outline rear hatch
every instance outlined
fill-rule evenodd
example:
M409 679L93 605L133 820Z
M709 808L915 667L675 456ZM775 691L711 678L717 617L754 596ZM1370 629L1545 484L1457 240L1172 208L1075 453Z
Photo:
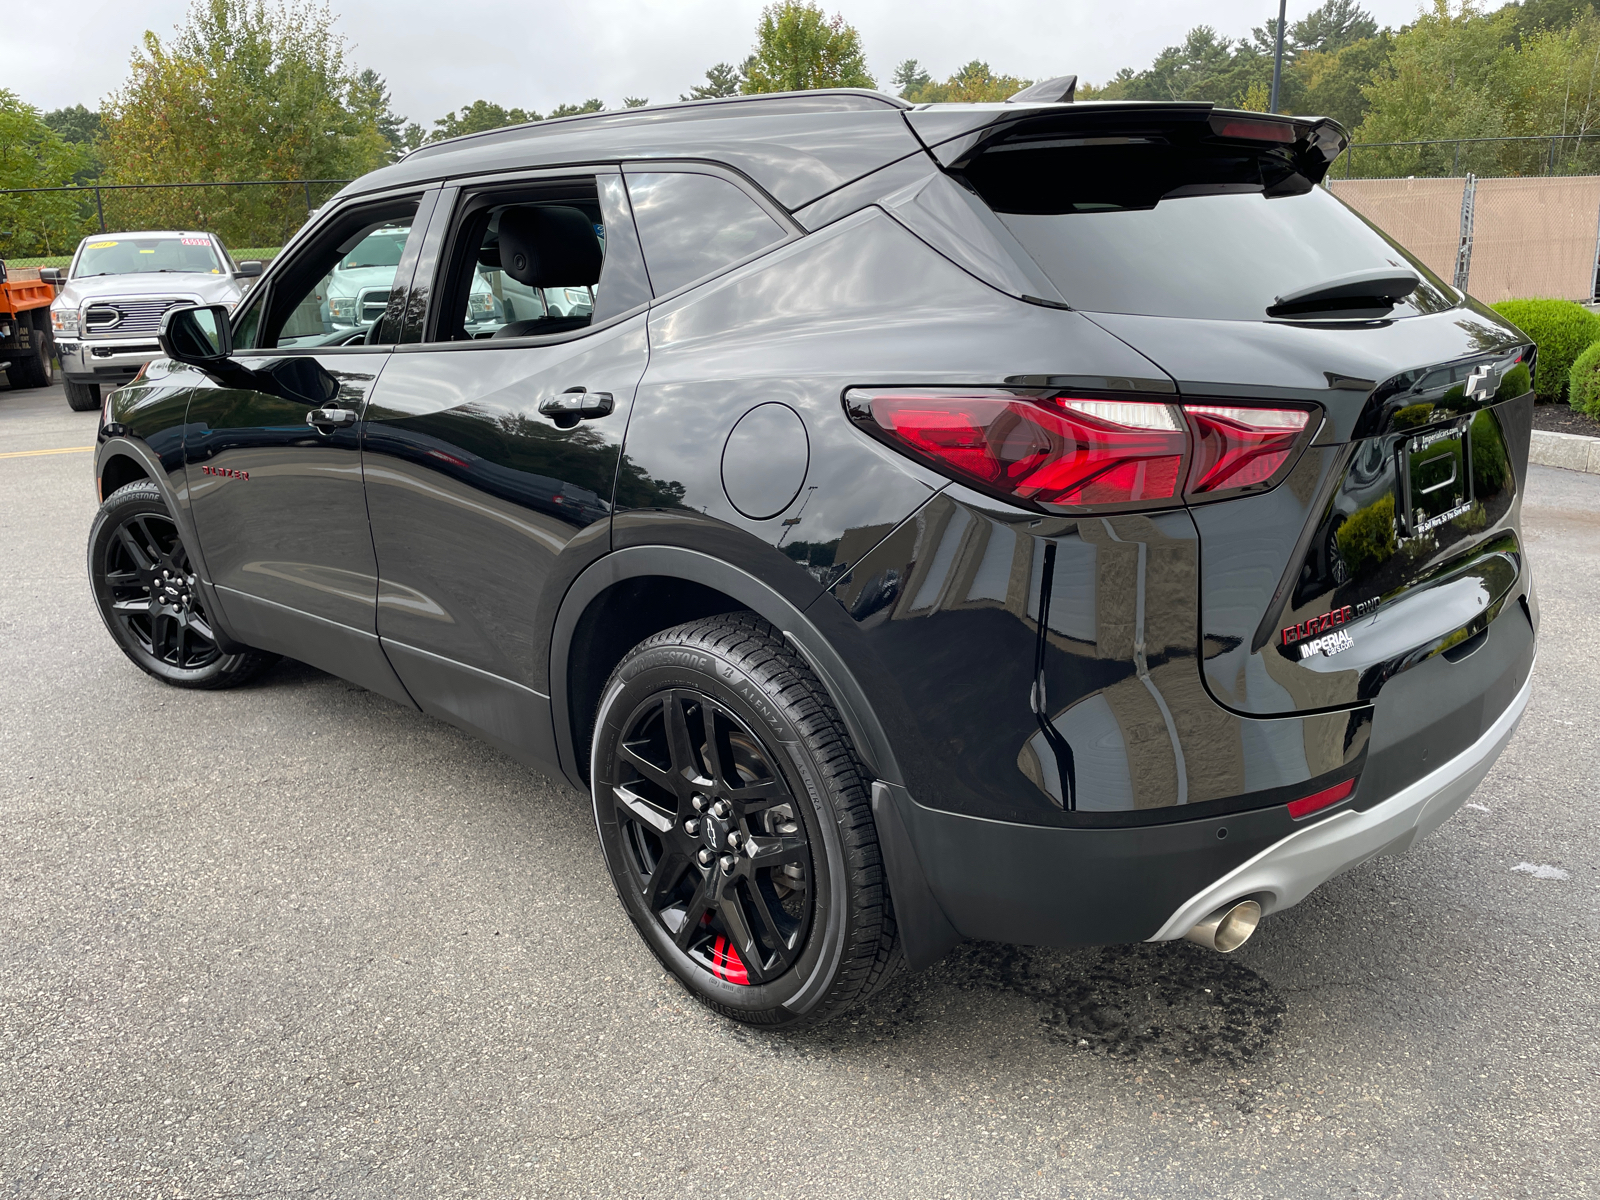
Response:
M1242 472L1211 501L1187 500L1201 537L1201 630L1205 679L1214 699L1243 714L1303 713L1369 702L1394 674L1434 654L1470 654L1522 579L1516 484L1525 466L1531 411L1532 348L1516 329L1460 293L1318 185L1345 138L1333 122L1216 111L1208 105L1060 106L1000 116L932 147L947 169L987 203L1066 301L1169 373L1188 412L1214 410L1213 425L1270 418L1255 410L1310 411L1313 418L1292 462L1262 481ZM924 134L955 117L947 111L909 114Z

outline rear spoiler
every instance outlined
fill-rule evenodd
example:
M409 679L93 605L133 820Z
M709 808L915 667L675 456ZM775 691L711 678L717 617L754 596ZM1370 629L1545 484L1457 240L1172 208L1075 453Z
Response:
M904 113L905 120L946 170L961 171L982 153L1002 145L1041 144L1051 139L1093 136L1127 136L1138 133L1180 133L1228 142L1277 143L1293 156L1298 173L1314 184L1320 182L1349 143L1349 134L1332 118L1291 116L1218 108L1209 102L1166 102L1110 101L1027 105L1023 103L922 106Z

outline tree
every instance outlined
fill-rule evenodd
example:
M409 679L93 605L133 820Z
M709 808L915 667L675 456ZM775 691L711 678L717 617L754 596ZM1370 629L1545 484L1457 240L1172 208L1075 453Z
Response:
M757 26L757 45L745 69L741 91L750 94L845 87L876 88L875 80L868 74L859 33L839 15L829 18L817 4L795 0L782 0L765 8Z
M0 189L42 188L67 186L90 159L86 147L65 140L34 107L23 102L14 92L0 88ZM67 193L45 193L32 195L0 195L0 257L62 254L67 252L87 230L79 198Z
M407 145L405 119L392 112L392 101L384 78L369 67L361 71L356 77L351 90L351 103L357 112L371 120L387 144L390 161L397 159L411 147Z
M52 111L44 114L42 120L66 142L78 144L91 144L99 138L103 130L102 115L79 104L73 106Z
M1376 36L1379 30L1377 23L1355 0L1327 0L1319 7L1288 28L1286 40L1296 54L1311 52L1335 53L1357 42Z
M914 103L967 102L1000 102L1030 85L1032 81L1006 75L995 75L988 63L973 59L943 83L926 82L916 89L902 92L902 97Z
M591 98L579 104L562 104L552 111L547 119L553 119L563 117L602 112L605 106L599 98Z
M434 129L428 136L428 141L436 141L472 133L483 132L518 124L540 121L544 119L539 113L518 108L505 108L497 104L479 99L457 111L449 112L434 122Z
M386 162L391 150L374 113L363 104L357 73L346 60L344 40L334 32L330 10L316 0L193 0L185 21L168 43L147 31L124 86L110 97L101 111L106 130L101 144L108 182L139 183L204 181L349 179ZM216 230L236 245L277 245L305 220L310 189L230 188L107 193L107 221L125 227L203 228Z
M649 99L641 97L632 97L624 96L623 103L625 108L636 108L645 106L649 104Z
M1387 62L1395 43L1391 31L1383 30L1377 35L1354 43L1336 51L1316 51L1296 56L1292 72L1296 87L1297 104L1295 111L1305 114L1332 117L1352 132L1360 125L1370 106L1365 90Z
M896 69L893 76L893 83L898 89L897 94L903 98L909 98L913 95L918 95L932 83L930 75L915 58L902 61Z
M744 77L739 69L728 63L717 63L706 71L706 83L692 87L689 93L680 95L680 100L685 101L730 97L740 93Z

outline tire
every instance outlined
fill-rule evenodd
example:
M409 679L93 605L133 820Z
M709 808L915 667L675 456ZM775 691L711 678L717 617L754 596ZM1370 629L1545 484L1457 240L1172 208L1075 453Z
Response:
M13 388L25 389L49 386L54 378L52 358L53 348L48 330L41 329L34 325L31 330L33 353L23 358L13 361L7 371L8 379Z
M63 383L67 402L71 410L81 412L98 410L101 405L101 393L99 384L81 384L68 379Z
M155 482L140 479L117 490L103 503L91 527L88 548L88 569L94 601L113 639L136 665L162 682L179 687L209 689L232 687L250 681L277 658L254 650L226 654L218 644L176 526Z
M770 625L749 613L703 618L654 635L630 651L611 675L598 707L591 757L592 794L603 853L624 908L657 958L704 1005L732 1020L772 1028L797 1028L820 1024L864 999L887 979L902 961L869 800L868 783L832 701L804 661Z

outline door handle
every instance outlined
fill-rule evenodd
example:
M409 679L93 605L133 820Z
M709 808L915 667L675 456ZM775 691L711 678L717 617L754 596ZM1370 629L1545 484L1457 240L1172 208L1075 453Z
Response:
M548 398L540 403L538 410L541 414L555 419L557 424L568 428L579 420L596 418L611 414L615 408L613 394L602 392L589 392L580 386Z
M326 431L355 424L358 418L357 411L331 406L310 411L306 415L306 423L320 431Z

